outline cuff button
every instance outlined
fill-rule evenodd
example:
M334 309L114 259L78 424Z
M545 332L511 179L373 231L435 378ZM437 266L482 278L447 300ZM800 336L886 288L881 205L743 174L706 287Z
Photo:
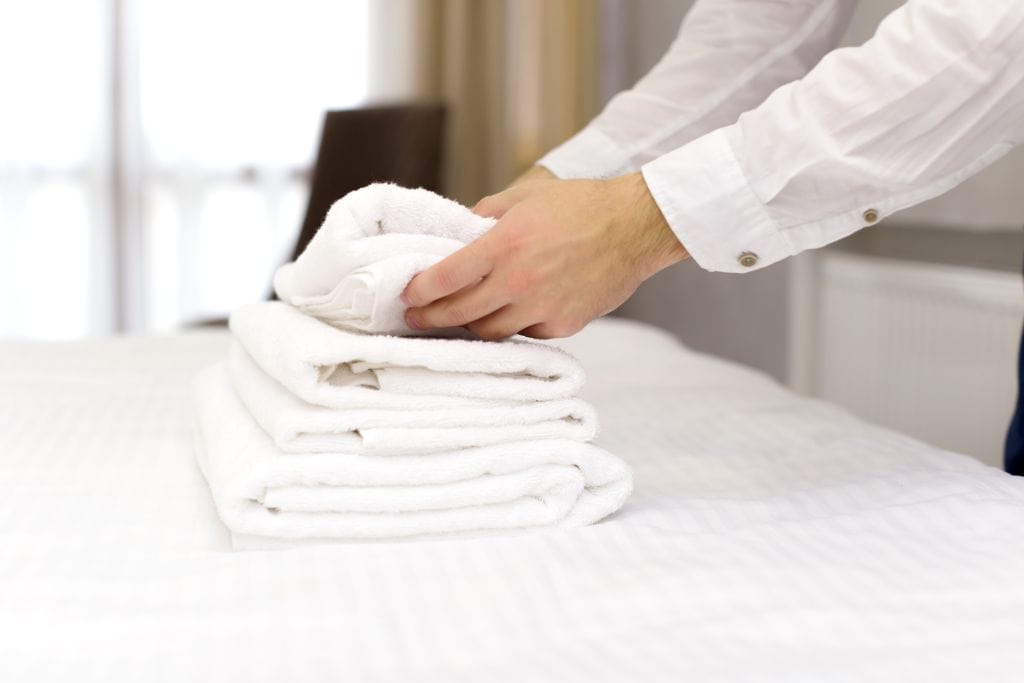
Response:
M878 220L879 216L877 209L868 209L863 213L863 217L864 221L868 224L873 224Z
M744 252L739 255L738 260L739 264L744 267L747 268L753 267L758 261L758 257L755 253L749 252Z

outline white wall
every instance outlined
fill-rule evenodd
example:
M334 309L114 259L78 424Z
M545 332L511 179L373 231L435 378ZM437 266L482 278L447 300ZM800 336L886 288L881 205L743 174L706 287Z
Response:
M1020 274L874 257L829 250L801 260L794 283L801 305L793 311L801 325L794 331L792 357L797 389L840 405L877 424L888 426L943 448L971 455L988 464L1001 467L1004 440L1017 392L1015 367L1024 305Z

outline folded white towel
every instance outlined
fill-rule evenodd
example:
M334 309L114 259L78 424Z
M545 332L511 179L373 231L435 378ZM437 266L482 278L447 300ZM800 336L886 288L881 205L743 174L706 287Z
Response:
M584 384L584 372L574 357L550 345L515 339L497 342L460 339L437 339L378 336L342 331L318 321L281 302L264 302L244 306L231 313L230 329L261 369L308 403L340 408L381 408L466 407L468 398L508 401L539 401L573 397Z
M280 267L274 278L275 290L280 298L308 314L340 327L362 331L395 334L412 333L404 321L405 306L398 298L412 277L486 232L496 221L477 216L464 206L424 189L411 189L389 184L373 184L347 194L330 208L321 227L297 260Z
M356 404L345 409L329 408L304 402L262 371L240 344L236 342L230 347L227 365L232 384L242 402L259 425L270 435L281 450L287 452L327 452L372 453L387 455L434 452L518 441L560 438L589 442L596 435L597 419L593 407L578 398L537 402L480 402L454 407L434 407L430 397L420 397L419 407L363 407ZM378 391L372 394L383 402L393 397L390 393Z
M197 421L197 456L222 520L235 535L291 539L363 539L407 537L548 526L578 526L592 523L620 508L632 489L631 471L622 461L596 446L567 440L532 441L426 455L388 457L347 454L283 454L252 419L231 387L223 364L203 370L193 384Z

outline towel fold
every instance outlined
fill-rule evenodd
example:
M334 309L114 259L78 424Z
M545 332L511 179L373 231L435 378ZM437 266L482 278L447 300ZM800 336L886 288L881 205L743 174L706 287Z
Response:
M296 261L282 266L275 275L274 286L279 297L304 312L336 326L359 331L409 335L412 331L404 322L405 307L398 297L412 277L486 232L496 221L475 215L464 206L424 189L411 189L389 184L373 184L350 193L333 204L319 230Z
M221 517L238 538L267 537L290 540L394 538L547 526L578 526L595 522L619 508L631 491L632 481L628 466L594 445L561 439L521 442L423 455L376 456L347 453L283 454L251 417L233 389L223 364L203 370L193 384L197 423L197 456Z
M412 277L483 234L495 223L431 192L378 184L352 192L333 205L320 229L297 260L277 270L274 285L281 302L252 303L233 312L229 323L234 336L226 361L202 372L194 381L197 459L236 547L273 547L310 541L391 539L591 524L620 508L633 488L628 465L590 442L597 433L595 409L576 396L584 382L583 370L574 358L553 346L516 337L499 343L478 340L458 329L437 337L418 334L406 327L400 294Z
M462 406L433 406L430 397L420 397L419 406L411 407L408 400L399 401L399 407L387 407L386 402L394 396L386 391L372 392L380 406L366 407L357 402L343 410L305 403L261 370L239 343L234 342L229 350L227 365L232 384L242 402L256 421L284 452L338 452L387 454L427 453L517 441L561 438L587 442L596 436L597 419L592 407L580 399L563 399L539 402L476 401Z
M390 337L343 331L306 316L282 302L264 302L243 306L231 314L230 327L236 338L261 369L306 402L336 408L420 409L426 406L456 408L489 405L480 401L542 401L574 397L584 383L584 371L572 356L550 345L515 339L498 343L476 340Z

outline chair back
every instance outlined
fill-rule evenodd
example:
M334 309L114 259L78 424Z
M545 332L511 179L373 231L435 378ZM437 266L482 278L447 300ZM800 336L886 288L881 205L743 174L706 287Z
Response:
M302 252L321 224L330 206L347 193L374 182L391 182L410 187L421 187L437 192L441 191L442 160L445 110L442 104L416 103L372 107L327 112L324 119L318 154L312 174L309 200L303 224L292 255L292 261Z

